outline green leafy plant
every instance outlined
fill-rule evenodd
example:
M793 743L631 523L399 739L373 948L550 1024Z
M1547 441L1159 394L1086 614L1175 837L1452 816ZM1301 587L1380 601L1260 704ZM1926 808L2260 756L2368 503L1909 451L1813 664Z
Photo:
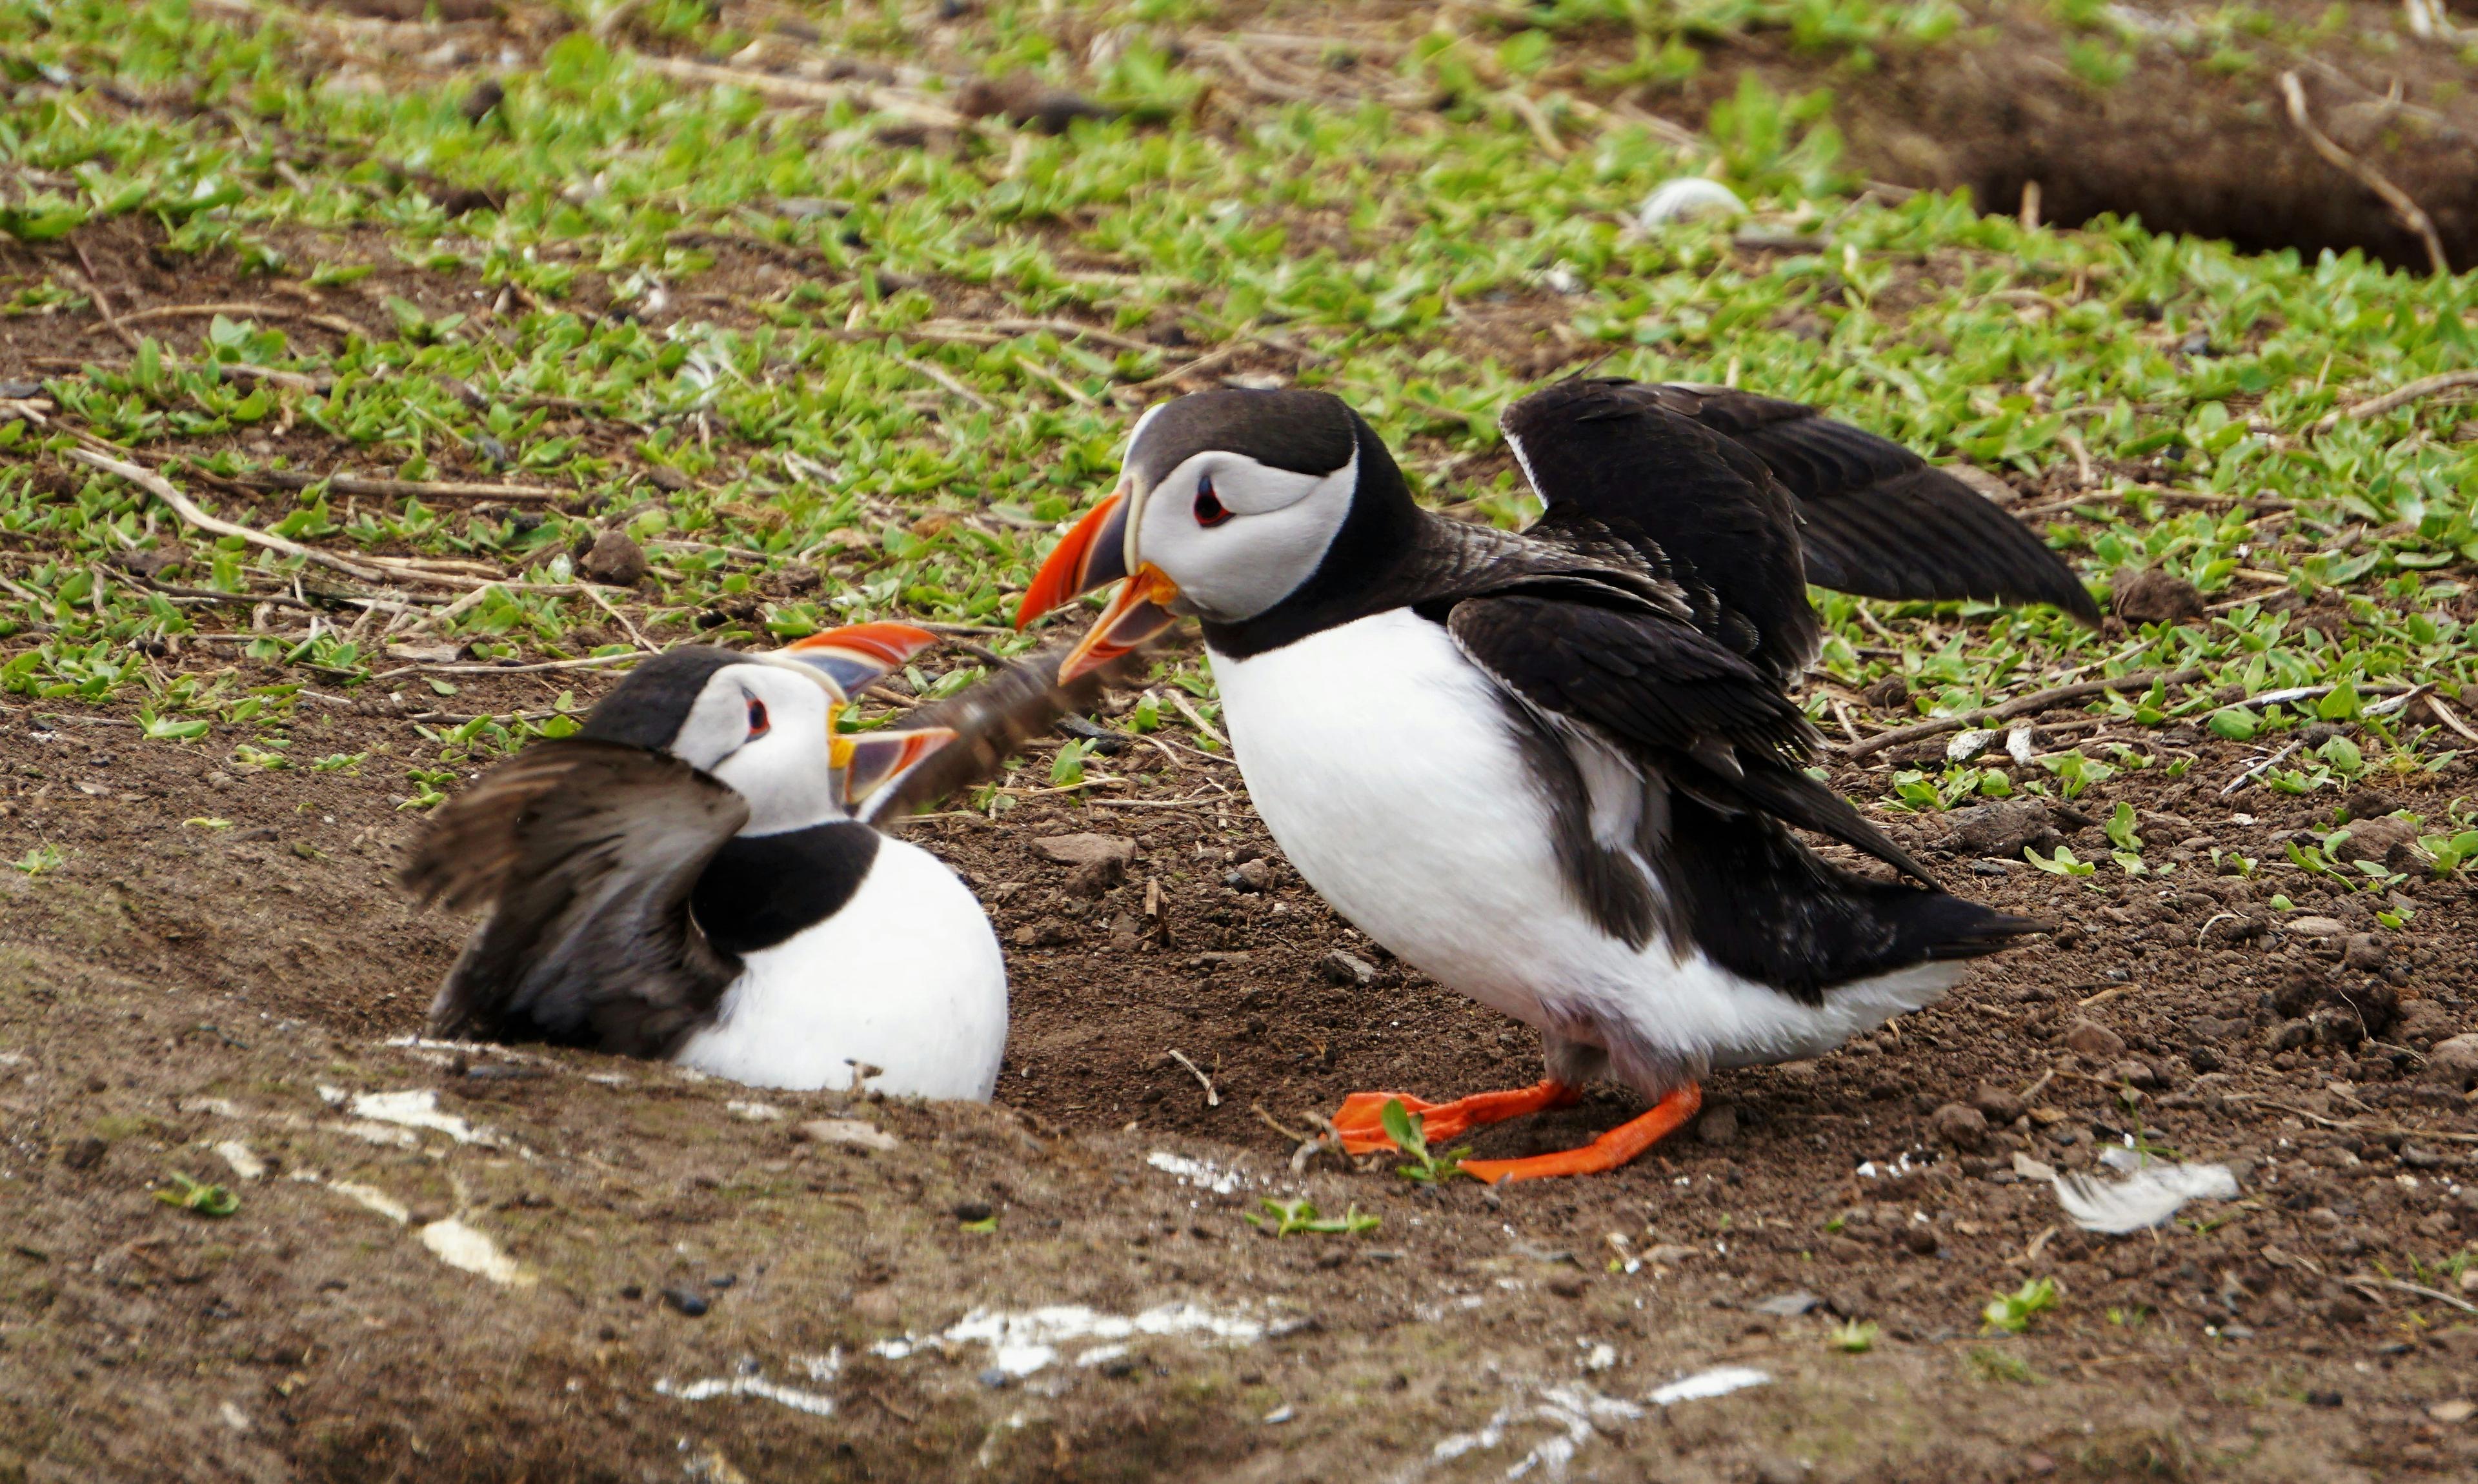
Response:
M1360 1213L1353 1202L1341 1217L1322 1218L1313 1203L1305 1197L1288 1201L1267 1197L1260 1200L1264 1214L1248 1214L1243 1218L1278 1238L1300 1233L1357 1235L1378 1228L1380 1217Z
M1849 1354L1863 1354L1872 1349L1880 1334L1880 1326L1875 1322L1852 1319L1828 1327L1825 1338L1828 1347Z
M1968 1351L1968 1360L1973 1370L1985 1379L2021 1385L2034 1385L2040 1378L2028 1362L2016 1355L1980 1346Z
M1398 1173L1420 1184L1439 1184L1461 1172L1461 1162L1472 1151L1465 1145L1441 1154L1431 1151L1426 1136L1424 1116L1410 1113L1400 1098L1391 1098L1380 1111L1380 1120L1386 1135L1412 1163L1398 1167Z
M2080 862L2069 847L2060 844L2052 856L2042 857L2034 847L2024 846L2025 859L2041 872L2071 878L2091 876L2097 868L2095 864Z
M57 847L46 841L34 846L23 856L9 863L12 868L31 877L44 875L57 870L65 864L66 856Z
M233 1216L240 1208L240 1198L234 1192L219 1184L202 1183L180 1171L169 1171L168 1175L173 1184L173 1189L157 1191L153 1194L158 1201L208 1218L219 1219Z
M1997 1295L1983 1310L1984 1333L2018 1334L2025 1332L2036 1316L2056 1309L2061 1302L2060 1290L2052 1278L2041 1277L2027 1281L2011 1295Z

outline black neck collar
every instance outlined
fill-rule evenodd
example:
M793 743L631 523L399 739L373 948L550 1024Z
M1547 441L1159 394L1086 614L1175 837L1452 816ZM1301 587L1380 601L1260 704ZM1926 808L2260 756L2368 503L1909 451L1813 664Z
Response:
M1214 651L1232 658L1244 658L1279 648L1318 632L1403 605L1409 598L1409 586L1402 579L1414 562L1424 525L1433 518L1416 504L1395 461L1372 428L1354 413L1352 416L1357 454L1357 481L1346 518L1314 572L1286 597L1258 616L1233 623L1204 622L1203 637Z
M852 898L873 863L880 838L870 824L839 820L770 835L734 837L718 851L693 888L691 906L696 921L718 952L735 956L772 947L841 911Z

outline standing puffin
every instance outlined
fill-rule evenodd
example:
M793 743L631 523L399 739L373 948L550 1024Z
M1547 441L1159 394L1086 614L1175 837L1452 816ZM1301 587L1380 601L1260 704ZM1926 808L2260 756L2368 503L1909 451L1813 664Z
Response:
M1585 1080L1610 1074L1655 1105L1580 1150L1462 1167L1490 1182L1616 1169L1694 1115L1707 1069L1812 1056L1941 995L1975 959L2039 926L1952 896L1833 790L1805 772L1820 740L1787 692L1821 641L1808 581L1872 595L2043 600L2095 623L2097 611L2067 566L2016 521L1905 449L1791 404L1714 388L1577 378L1524 398L1503 416L1505 439L1546 511L1520 535L1424 513L1375 432L1335 396L1307 390L1202 392L1151 408L1135 426L1118 490L1065 538L1025 595L1021 623L1109 580L1125 582L1061 675L1121 656L1186 613L1199 616L1235 754L1253 803L1297 869L1342 916L1428 975L1544 1032L1549 1074L1536 1086L1435 1104L1404 1097L1432 1137L1576 1100ZM1926 885L1871 880L1819 860L1792 827L1841 841ZM1335 1121L1353 1153L1385 1147L1382 1092L1350 1097Z
M834 718L852 693L934 640L918 628L874 622L822 633L768 655L691 646L641 663L570 737L533 744L440 809L404 876L422 899L491 910L437 994L429 1023L439 1037L544 1041L662 1060L751 1085L791 1089L860 1087L937 1098L988 1099L996 1083L1007 1026L1005 969L995 935L975 896L935 857L872 826L900 777L955 735L945 728L838 735Z

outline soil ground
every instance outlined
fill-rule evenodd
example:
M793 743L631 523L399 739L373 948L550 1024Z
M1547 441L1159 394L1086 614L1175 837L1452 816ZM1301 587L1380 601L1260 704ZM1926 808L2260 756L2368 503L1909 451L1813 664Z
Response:
M392 880L420 817L398 807L418 739L407 705L310 698L293 729L297 756L364 756L334 771L239 769L222 722L194 747L139 742L133 710L11 697L0 719L0 858L58 867L0 871L0 1176L13 1195L0 1260L0 1479L1218 1479L1557 1477L1619 1480L2362 1480L2478 1475L2477 1371L2478 1109L2423 1053L2478 1024L2478 904L2465 881L2404 881L2405 928L2303 873L2218 876L2212 848L2268 862L2344 799L2227 789L2260 753L2186 730L2122 734L2159 760L2031 824L2103 861L2105 811L2132 804L2160 878L2048 876L2022 863L2017 838L1949 842L1940 819L1887 818L1960 891L2060 924L2054 937L1981 967L1948 1001L1816 1062L1716 1075L1698 1126L1615 1176L1489 1191L1293 1154L1313 1115L1371 1086L1442 1097L1537 1076L1537 1038L1386 960L1283 868L1229 767L1179 729L1094 762L1128 782L1090 806L1035 798L993 820L950 812L901 826L968 874L1008 942L1015 1027L995 1108L761 1093L579 1053L429 1046L412 1039L468 924L415 909ZM1858 82L1758 39L1732 42L1783 82L1825 81L1950 152L1903 175L1895 124L1851 125L1857 165L1897 181L1977 184L1992 205L2038 178L2053 216L2151 203L2073 195L2079 149L2009 163L1988 140L2073 138L2080 113L1989 134L1991 108L2065 109L1988 61L1932 74L1898 59ZM2132 1134L2239 1171L2242 1197L2131 1238L2080 1233L2014 1155L2080 1170ZM71 245L128 311L262 295L225 259L158 260L153 229L122 220L81 230ZM300 304L386 333L391 294L438 314L470 306L475 285L389 266ZM119 355L79 313L0 323L0 381ZM1482 1155L1571 1144L1635 1110L1606 1090L1580 1108L1485 1132ZM460 677L459 715L536 708L607 683L572 673ZM720 318L796 266L725 246L685 315ZM1245 1219L1293 1195L1380 1219L1366 1235L1271 1237ZM1038 843L1091 830L1136 843L1125 880L1075 880ZM2346 808L2438 817L2472 786L2466 760ZM187 441L328 468L335 449L307 427ZM2061 1296L2020 1335L1983 1334L1982 1306L2044 1277ZM1519 300L1468 332L1490 350L1558 351ZM1661 1405L1656 1388L1725 1365L1765 1371L1764 1386ZM175 1173L229 1186L239 1209L218 1219L167 1204ZM625 449L624 437L572 407L549 429ZM33 283L67 258L12 246L0 270ZM2115 93L2137 138L2172 91ZM284 507L216 490L226 515L270 524ZM935 283L941 314L986 313L970 287ZM1835 783L1874 798L1884 771L1842 764ZM1722 65L1657 107L1717 97ZM1876 1325L1863 1353L1827 1344L1849 1323ZM310 267L335 244L306 233L287 250ZM438 477L487 477L442 443ZM1296 369L1261 346L1227 370ZM2202 154L2149 155L2166 181ZM2231 80L2211 106L2252 107Z
M390 877L415 829L385 754L405 724L343 712L301 730L319 747L371 752L359 772L227 774L207 755L135 746L119 717L13 710L0 737L11 794L0 853L57 845L64 866L7 880L0 1009L15 1195L3 1346L13 1477L1057 1477L1497 1476L1546 1446L1577 1479L2384 1478L2478 1469L2478 1439L2457 1416L2478 1347L2443 1258L2478 1231L2478 1124L2459 1088L2420 1076L2418 1049L2468 1028L2473 907L2464 887L2411 888L2419 915L2381 956L2278 930L2253 883L2211 876L2202 842L2264 855L2333 805L2216 796L2243 755L2203 741L2186 781L2115 789L2186 870L2100 888L1960 852L1943 869L1979 896L2064 924L2054 940L1988 964L1946 1003L1814 1063L1716 1075L1700 1127L1608 1179L1429 1191L1321 1155L1295 1174L1284 1125L1370 1084L1441 1095L1534 1077L1537 1039L1384 960L1276 863L1259 891L1225 883L1270 845L1219 762L1125 754L1125 809L1022 806L997 826L950 815L907 827L970 875L1009 941L1017 1019L996 1109L762 1094L577 1053L462 1051L409 1043L462 924L413 909ZM2075 1231L2045 1186L2012 1177L2014 1149L2072 1169L2135 1128L2120 1094L2133 1080L2148 1136L2243 1171L2244 1197L2158 1232L2108 1239ZM1186 1303L1265 1326L1253 1343L1140 1335L1128 1359L1004 1378L977 1341L891 1360L871 1346L1057 1303L1123 1316ZM1083 896L1035 843L1088 829L1138 842L1127 880ZM1268 1195L1378 1215L1369 1235L1267 1237L1242 1220ZM1473 1141L1490 1155L1557 1146L1632 1111L1613 1094ZM444 1267L424 1241L454 1217L522 1266L515 1288ZM2063 1302L2019 1338L1981 1336L1980 1306L2036 1275L2055 1278ZM1960 1148L1931 1131L1934 1109L2027 1092L2023 1119ZM1769 1387L1647 1409L1649 1388L1725 1363L1766 1371ZM419 1090L472 1137L363 1118L348 1097ZM234 1188L240 1210L217 1221L158 1202L173 1170ZM803 1137L819 1118L858 1119L900 1143L880 1150ZM1376 968L1368 989L1333 984L1319 960L1341 949ZM1843 1318L1881 1326L1866 1354L1826 1346ZM240 1145L266 1170L245 1181L217 1151ZM1817 1307L1784 1316L1756 1306L1804 1292Z

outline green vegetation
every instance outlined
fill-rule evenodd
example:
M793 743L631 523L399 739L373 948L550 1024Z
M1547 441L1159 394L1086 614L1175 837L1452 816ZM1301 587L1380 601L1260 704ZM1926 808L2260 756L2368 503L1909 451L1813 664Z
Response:
M756 39L686 6L651 6L603 38L575 29L481 80L356 50L352 25L281 11L264 27L224 5L0 0L0 59L15 99L0 135L1 229L46 253L0 284L0 314L63 357L41 367L43 417L0 419L0 690L131 710L148 745L210 747L236 768L356 766L286 745L308 692L453 704L455 664L507 660L618 666L647 643L765 641L881 616L997 630L1058 525L1109 487L1128 423L1181 367L1331 388L1373 419L1425 499L1471 517L1518 524L1535 509L1493 429L1497 411L1554 369L1726 382L1821 404L1869 429L2037 487L2020 507L2096 583L2157 566L2201 589L2206 616L2107 639L2047 613L1821 598L1830 630L1810 713L1829 729L1846 696L1899 674L1920 717L1955 715L2068 680L2187 671L2089 703L2122 736L2191 725L2277 753L2259 786L2302 793L2449 766L2460 742L2427 702L2461 708L2478 673L2451 568L2478 558L2477 419L2445 398L2353 416L2348 409L2478 351L2478 282L2397 274L2353 257L2244 256L2121 224L2032 231L1946 196L1851 200L1821 102L1742 82L1707 118L1708 150L1595 107L1559 47L1592 24L1634 27L1647 68L1683 67L1678 38L1777 26L1805 45L1858 50L1944 35L1960 10L1835 0L1694 6L1582 0L1360 67L1365 101L1206 105L1202 73L1140 28L1104 50L1071 49L1029 0L995 2L950 38L965 72L1028 68L1126 111L1052 135L953 118L940 80L818 102L667 77L646 53L726 63ZM1884 803L1931 810L2018 792L2076 797L2128 767L2188 765L2116 740L2042 757L2038 768L1905 769ZM405 804L435 803L453 769L573 727L573 696L539 711L423 722ZM1743 249L1723 222L1638 230L1631 214L1661 179L1710 165L1754 198L1780 249ZM67 240L94 248L109 303L125 237L182 285L151 300L241 307L107 327ZM889 11L823 3L809 55L917 61ZM340 468L368 478L532 486L542 500L348 492L319 478ZM642 543L651 570L625 590L586 579L578 550L607 527ZM1137 724L1187 728L1209 747L1210 684L1181 669ZM164 500L71 453L138 463L248 536L197 530ZM1087 26L1190 22L1211 8L1101 1L1071 8ZM1388 89L1447 83L1455 107L1406 112ZM1089 781L1082 748L1052 763L1053 787Z
M1996 1295L1983 1310L1984 1333L2016 1335L2026 1332L2034 1317L2058 1308L2061 1301L2060 1291L2054 1279L2043 1277L2028 1280L2013 1294Z
M1311 1201L1303 1197L1287 1201L1268 1197L1259 1199L1264 1214L1247 1213L1243 1219L1278 1238L1299 1233L1358 1235L1377 1229L1382 1220L1378 1216L1360 1213L1353 1202L1342 1217L1323 1218Z
M1460 1146L1443 1153L1431 1152L1426 1136L1424 1117L1409 1113L1400 1098L1389 1099L1379 1113L1385 1134L1411 1162L1398 1167L1398 1173L1414 1182L1432 1185L1443 1183L1461 1173L1461 1163L1471 1152L1470 1146Z
M200 1182L180 1171L169 1171L168 1176L173 1183L173 1189L155 1191L157 1201L208 1218L227 1218L237 1213L240 1204L239 1196L225 1186Z

